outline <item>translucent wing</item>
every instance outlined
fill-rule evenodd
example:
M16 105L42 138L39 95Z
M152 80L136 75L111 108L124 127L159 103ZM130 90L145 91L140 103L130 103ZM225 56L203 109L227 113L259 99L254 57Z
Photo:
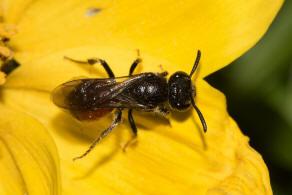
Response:
M53 90L52 95L52 101L58 106L65 109L74 110L86 111L87 110L93 110L105 108L144 108L144 106L137 103L133 98L129 97L125 97L119 96L123 91L132 85L139 80L144 78L146 74L140 74L129 77L124 77L101 79L82 79L69 81L59 86Z

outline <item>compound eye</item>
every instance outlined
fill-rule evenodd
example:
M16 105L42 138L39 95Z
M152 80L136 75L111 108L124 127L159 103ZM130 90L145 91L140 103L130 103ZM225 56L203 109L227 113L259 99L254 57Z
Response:
M175 72L170 78L168 83L169 87L169 103L172 108L179 111L184 111L190 107L191 103L191 98L192 92L191 81L189 77L186 73L182 72Z

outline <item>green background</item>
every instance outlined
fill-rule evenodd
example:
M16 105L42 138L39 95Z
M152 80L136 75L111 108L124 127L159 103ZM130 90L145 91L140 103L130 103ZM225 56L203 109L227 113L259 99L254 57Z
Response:
M227 67L207 77L206 80L215 87L225 93L227 100L228 110L230 114L237 122L244 134L250 137L250 144L254 148L261 154L269 169L272 187L274 194L277 195L292 194L292 1L286 1L283 6L278 15L263 38L257 44L257 45Z

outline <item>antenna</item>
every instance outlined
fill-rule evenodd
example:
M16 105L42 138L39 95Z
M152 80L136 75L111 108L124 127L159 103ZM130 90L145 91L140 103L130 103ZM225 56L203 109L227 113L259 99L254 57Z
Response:
M201 56L201 52L202 51L198 50L196 59L193 67L191 72L189 76L191 78L194 73L196 70L198 66Z
M191 102L199 117L201 121L203 128L204 132L208 131L207 130L207 125L203 116L201 112L197 106L195 104L194 98L191 94ZM192 76L196 70L198 66L201 56L201 52L199 49L197 52L197 56L193 67L191 72L189 76L191 80L191 78Z
M191 95L191 102L197 113L201 121L203 128L203 129L206 134L207 129L207 125L203 116L201 112L197 106L196 106L193 98Z

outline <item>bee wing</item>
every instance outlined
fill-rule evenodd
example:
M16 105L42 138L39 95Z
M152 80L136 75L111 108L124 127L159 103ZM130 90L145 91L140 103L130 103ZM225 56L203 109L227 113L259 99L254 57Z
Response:
M146 74L139 74L128 77L122 77L102 79L82 79L69 81L59 86L53 90L52 95L52 100L57 106L65 109L74 110L83 109L92 110L102 108L123 108L131 106L141 107L130 97L125 97L119 96L123 91L140 79L144 78ZM94 98L94 100L90 102L90 105L85 102L84 106L81 101L71 101L77 99L73 97L76 91L87 90L85 89L90 86L94 86L94 90L89 91L95 94L89 94L86 92L82 93L82 98L86 96Z
M115 83L115 79L78 79L76 80L72 80L62 84L57 87L53 90L51 94L51 98L54 104L55 104L59 107L66 109L70 109L72 106L68 101L68 99L78 87L79 86L83 84L87 84L89 85L96 82L101 83L100 88L105 87L111 85Z
M148 107L144 105L137 102L134 98L127 96L123 94L120 94L111 100L106 102L102 105L101 105L97 108L121 108L138 109L148 109Z

